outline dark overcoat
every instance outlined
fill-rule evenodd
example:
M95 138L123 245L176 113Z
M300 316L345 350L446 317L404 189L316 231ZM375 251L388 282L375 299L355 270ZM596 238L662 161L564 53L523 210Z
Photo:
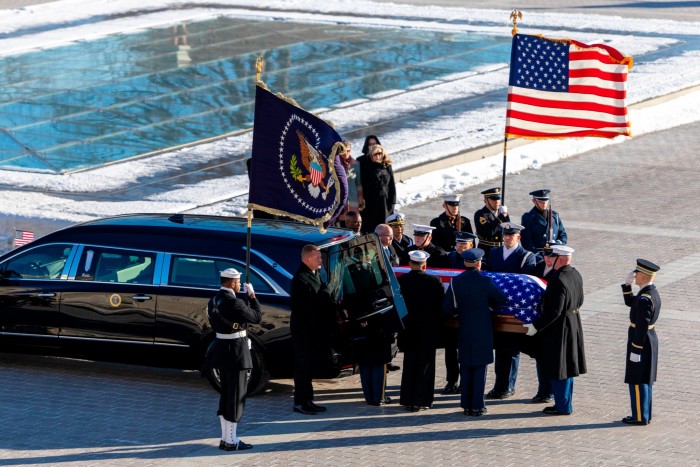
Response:
M521 223L525 228L521 233L521 244L527 250L538 253L543 249L549 238L547 221L548 211L541 212L537 207L533 207L530 211L523 214ZM552 211L552 244L567 244L567 234L559 215L556 211Z
M649 284L641 289L635 297L632 293L630 285L622 285L625 304L630 307L630 325L628 332L626 359L625 384L647 384L651 385L656 381L658 353L658 340L654 325L660 315L661 301L655 284ZM641 361L636 363L629 360L630 352L641 354Z
M586 365L583 333L579 309L582 305L584 298L582 277L578 271L570 265L566 265L555 272L548 283L542 301L542 312L540 317L533 323L538 332L535 336L538 340L537 357L542 364L546 376L552 379L560 380L586 373Z
M456 242L455 232L458 231L456 219L453 225L445 212L444 212L430 221L430 226L436 227L435 228L432 233L432 242L447 252L449 252L455 249L455 240ZM469 219L463 216L460 216L460 225L459 231L464 232L473 233L471 223Z
M258 299L250 299L249 305L242 299L235 296L231 290L222 288L208 302L208 318L213 330L218 333L227 334L247 330L248 324L259 324L262 318L260 305ZM216 339L212 357L212 367L219 369L242 370L251 369L253 364L247 338L239 338L237 339Z
M392 246L398 257L399 263L403 265L408 264L409 259L408 254L408 248L414 244L413 239L404 234L399 242L394 238L392 238Z
M445 268L447 263L447 253L443 249L431 242L430 244L424 246L422 250L429 254L430 256L427 261L427 266L430 268ZM419 248L414 244L407 249L407 254L404 265L407 265L410 259L408 255L411 251L419 250Z
M458 353L460 365L475 366L487 365L493 362L493 328L490 308L507 304L507 298L493 282L490 278L482 274L477 270L468 270L453 278L443 300L443 312L449 315L457 314L459 325Z
M363 198L365 202L365 206L362 211L363 225L362 230L366 233L372 233L377 225L384 223L386 218L393 212L396 201L396 190L393 170L390 164L378 163L373 162L368 156L364 155L357 158L360 168L360 174Z

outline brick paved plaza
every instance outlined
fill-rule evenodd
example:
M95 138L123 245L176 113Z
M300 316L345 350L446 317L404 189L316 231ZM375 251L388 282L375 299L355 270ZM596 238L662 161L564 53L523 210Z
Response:
M515 398L488 403L489 413L479 418L462 416L458 396L437 396L433 410L410 414L395 404L379 408L363 404L358 376L316 383L317 400L330 408L326 414L310 417L292 413L291 380L274 381L268 393L249 399L239 434L256 448L241 454L218 451L219 422L215 415L218 396L197 373L0 353L0 465L110 464L121 465L463 465L468 462L491 465L575 464L580 465L700 465L699 423L700 314L691 303L691 295L700 289L700 256L695 247L700 236L700 159L696 150L700 123L653 134L508 177L508 210L517 217L529 207L528 191L548 186L569 233L570 245L575 248L574 265L582 271L587 296L582 310L589 372L575 380L573 415L555 418L541 414L542 405L528 403L535 392L534 360L523 357ZM618 421L629 413L628 389L623 382L625 344L628 320L619 285L637 257L647 258L663 266L656 280L664 306L657 327L660 343L659 380L654 387L654 421L649 427L626 426ZM409 221L427 222L439 209L440 199L408 208ZM491 182L465 191L462 209L470 213L478 207L481 190L500 182ZM400 371L389 376L389 395L398 400ZM436 387L444 386L444 366L439 352ZM493 380L490 366L488 388Z

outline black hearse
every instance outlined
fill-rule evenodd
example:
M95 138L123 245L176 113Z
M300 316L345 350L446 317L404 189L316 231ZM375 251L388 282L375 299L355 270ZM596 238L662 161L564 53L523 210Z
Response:
M231 267L245 271L247 219L196 215L133 214L113 217L87 222L56 231L0 257L0 344L11 349L25 349L36 352L162 365L167 367L200 369L217 388L218 376L207 364L207 351L214 337L206 316L206 303L219 287L219 271ZM324 280L329 282L338 307L327 312L335 314L337 326L332 330L334 358L328 358L326 367L318 369L318 377L331 377L352 369L351 349L356 320L374 319L383 323L387 332L399 331L406 310L395 279L375 235L357 236L345 229L329 229L323 234L315 227L294 222L257 219L252 223L249 282L253 284L263 309L263 323L250 329L255 365L249 386L250 393L260 392L270 377L291 377L292 350L289 327L290 282L300 262L300 252L303 245L311 243L322 247ZM360 284L350 272L359 266L366 272Z

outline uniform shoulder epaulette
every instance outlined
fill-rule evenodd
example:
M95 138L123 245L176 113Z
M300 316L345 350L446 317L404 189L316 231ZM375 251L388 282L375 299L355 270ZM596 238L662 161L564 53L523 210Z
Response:
M641 298L646 298L650 301L652 301L652 299L651 295L647 294L643 294L642 293Z

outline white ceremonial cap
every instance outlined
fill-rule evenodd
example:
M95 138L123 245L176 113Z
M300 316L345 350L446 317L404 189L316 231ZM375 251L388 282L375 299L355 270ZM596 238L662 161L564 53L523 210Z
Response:
M564 245L553 245L552 248L552 252L560 256L571 256L572 254L575 250L572 248L568 246Z
M443 197L444 201L448 203L456 203L458 204L462 195L460 194L445 194Z
M430 256L430 254L424 251L420 250L414 250L408 253L411 261L413 261L417 263L422 263L427 261Z
M414 231L414 235L426 235L431 234L434 229L435 231L435 227L424 225L416 224L412 224L413 226Z
M240 278L241 274L240 272L233 268L228 268L220 272L220 277L227 278L237 279Z
M385 223L389 225L401 225L405 224L405 215L397 212L390 215L386 218Z

